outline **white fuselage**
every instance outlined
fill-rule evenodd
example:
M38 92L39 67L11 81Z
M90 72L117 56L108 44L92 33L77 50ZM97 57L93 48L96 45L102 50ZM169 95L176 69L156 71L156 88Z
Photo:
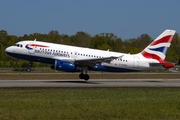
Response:
M118 58L116 59L111 60L113 61L107 62L102 61L100 65L105 67L108 69L105 71L114 71L121 72L126 71L124 72L133 71L152 70L157 69L161 69L164 67L162 66L155 66L151 67L149 63L158 63L160 62L154 59L148 59L141 55L141 53L132 55L130 54L121 53L108 51L99 50L86 48L73 46L58 44L44 42L36 41L21 41L15 44L15 46L11 46L5 49L6 53L14 57L31 61L41 62L45 63L54 64L56 59L57 60L67 61L69 62L76 63L76 61L83 60L86 62L86 59L88 62L92 60L110 57L114 56Z

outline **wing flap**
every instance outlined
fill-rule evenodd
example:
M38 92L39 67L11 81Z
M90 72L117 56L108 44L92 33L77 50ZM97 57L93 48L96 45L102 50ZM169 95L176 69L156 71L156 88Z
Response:
M97 64L101 64L103 62L109 63L113 60L119 58L121 59L124 55L120 56L114 56L101 58L89 59L87 59L75 60L75 64L78 64L84 66L88 66L93 67Z

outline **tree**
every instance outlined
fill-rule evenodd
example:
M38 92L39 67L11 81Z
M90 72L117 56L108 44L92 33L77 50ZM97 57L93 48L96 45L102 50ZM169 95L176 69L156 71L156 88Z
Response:
M134 47L144 49L146 47L153 41L151 37L147 34L142 34L141 36L137 38L137 40L136 42L135 40Z
M86 47L90 47L91 35L88 34L82 31L81 32L77 32L75 36L74 35L73 40L76 46Z
M0 43L0 57L1 55L0 60L3 61L5 60L4 55L5 54L3 45L4 44Z
M119 52L123 52L123 51L125 48L123 42L121 38L117 38L116 40L115 38L115 47L114 45L115 49L114 47L115 50L113 50Z
M49 30L48 37L48 41L54 43L60 43L59 39L60 41L59 37L60 38L59 32L57 30L53 31L55 30L51 30L50 32Z
M100 46L105 43L106 43L107 39L107 38L103 36L99 36L98 34L96 35L95 36L91 38L91 47L97 49L98 49L98 46Z
M135 46L135 42L138 40L134 38L130 39L126 39L123 43L125 47L126 48L130 47L134 47Z
M3 30L1 30L0 33L0 42L2 45L6 45L7 35L8 35L7 31Z
M112 50L111 46L110 46L106 43L105 43L100 46L98 46L98 49L105 50L109 50L107 49Z
M71 45L71 38L67 35L61 35L61 43L64 44Z
M132 54L136 54L142 51L141 50L140 48L133 47L129 47L125 49L124 52L127 53Z
M170 53L169 51L173 51L173 53L174 55L170 57L173 57L175 61L176 60L180 60L180 38L178 33L175 33L175 34L173 38L172 42L167 55L171 54Z

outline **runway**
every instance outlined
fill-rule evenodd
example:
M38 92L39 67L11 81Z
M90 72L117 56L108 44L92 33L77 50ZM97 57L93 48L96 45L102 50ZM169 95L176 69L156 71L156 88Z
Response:
M107 87L180 87L180 79L91 79L88 81L87 82L83 80L77 79L68 79L56 80L53 79L49 80L0 80L0 88L6 88L23 87L35 87L50 88L54 87L61 88L70 88L72 87L83 88L98 87L96 88Z

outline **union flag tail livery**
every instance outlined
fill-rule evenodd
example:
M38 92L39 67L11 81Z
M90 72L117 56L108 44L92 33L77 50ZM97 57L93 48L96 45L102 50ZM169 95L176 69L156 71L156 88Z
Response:
M30 61L30 63L34 61L39 62L51 64L51 68L57 70L71 72L80 72L79 77L80 79L89 80L89 75L87 74L88 70L102 71L113 72L130 72L150 70L154 70L167 68L174 67L174 64L164 60L166 56L167 52L169 48L175 32L174 30L166 30L149 45L141 52L137 54L130 54L107 51L99 50L73 46L44 42L33 40L35 41L29 40L17 42L15 45L6 48L5 52L9 55L13 57ZM30 71L30 65L27 69L27 71Z
M175 33L175 31L173 30L165 30L161 35L157 37L154 41L141 52L142 55L146 58L157 59L155 60L161 61L165 59L167 53L170 46Z

